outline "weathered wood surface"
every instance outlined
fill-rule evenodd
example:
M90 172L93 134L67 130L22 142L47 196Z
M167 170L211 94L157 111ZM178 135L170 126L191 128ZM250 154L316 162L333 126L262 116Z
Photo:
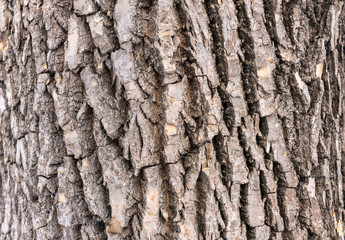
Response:
M343 234L345 165L344 97L345 81L345 10L343 1L278 0L0 0L0 239L252 239L338 239Z

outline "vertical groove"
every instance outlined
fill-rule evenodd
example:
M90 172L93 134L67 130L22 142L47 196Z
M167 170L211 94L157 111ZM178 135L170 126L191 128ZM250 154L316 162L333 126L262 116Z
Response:
M237 18L239 22L238 35L241 40L241 48L244 55L244 59L240 58L242 66L242 76L243 86L246 98L246 102L248 103L248 111L250 115L252 115L257 112L257 108L256 104L257 98L257 79L256 73L257 71L255 63L255 58L253 38L250 34L251 32L250 24L245 8L245 2L242 0L235 0L234 2L236 7L237 13Z

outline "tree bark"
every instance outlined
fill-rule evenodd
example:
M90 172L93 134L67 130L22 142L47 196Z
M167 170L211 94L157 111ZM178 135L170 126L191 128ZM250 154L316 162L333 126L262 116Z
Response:
M344 99L345 81L345 10L343 1L276 0L0 0L0 227L0 239L252 239L343 239L345 163Z

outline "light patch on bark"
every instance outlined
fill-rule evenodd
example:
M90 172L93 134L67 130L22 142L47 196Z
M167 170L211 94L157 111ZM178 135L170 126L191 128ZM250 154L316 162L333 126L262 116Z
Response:
M317 63L316 70L316 76L319 78L321 78L323 71L323 62L322 62L318 64Z
M260 68L257 72L258 77L262 78L263 79L268 79L270 76L269 66L267 65L263 66L265 67Z
M62 204L63 203L66 201L65 195L63 194L59 194L59 200Z
M167 134L169 136L178 134L177 133L177 127L175 125L166 123L165 125L165 129L164 127L165 134Z
M303 95L304 95L304 98L308 107L309 107L311 101L311 97L309 93L308 87L307 86L302 80L300 77L298 71L297 73L296 71L295 76L297 83L298 87ZM321 73L320 73L317 72L318 75L319 73L321 78L322 70L322 65L321 67Z

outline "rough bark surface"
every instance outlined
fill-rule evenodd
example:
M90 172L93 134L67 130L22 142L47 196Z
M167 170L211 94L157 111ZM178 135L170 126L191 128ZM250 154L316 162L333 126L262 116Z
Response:
M0 239L252 239L339 239L343 237L345 165L345 101L345 9L343 1L330 0L42 0L0 0Z

